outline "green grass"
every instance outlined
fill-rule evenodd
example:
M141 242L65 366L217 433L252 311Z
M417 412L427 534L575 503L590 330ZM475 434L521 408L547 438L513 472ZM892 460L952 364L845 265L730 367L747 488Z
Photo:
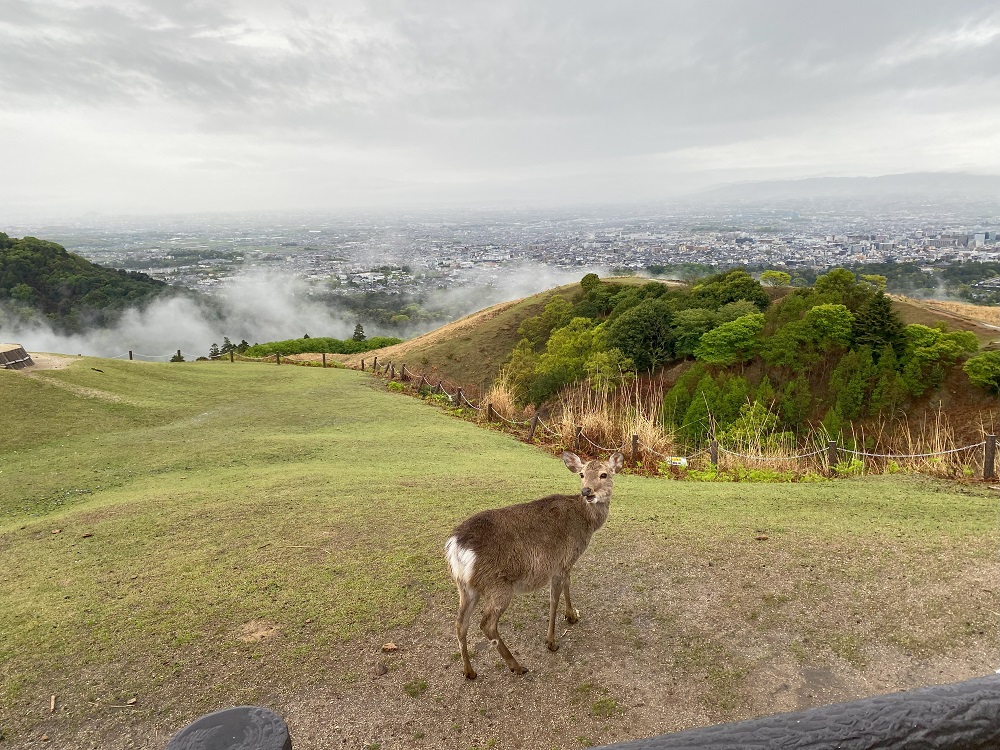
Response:
M246 664L258 661L288 690L322 678L328 648L415 623L432 599L453 597L440 550L451 527L474 510L577 487L558 459L492 431L483 430L408 396L393 394L365 374L344 370L219 363L148 364L82 358L67 369L25 375L0 369L0 413L8 415L0 443L0 712L14 717L14 728L32 725L28 706L46 704L51 693L114 704L136 696L157 696L156 714L191 699L173 686L190 684L204 710L227 701ZM720 707L739 706L746 666L732 644L787 632L797 659L840 658L861 665L872 640L932 654L961 649L994 631L995 592L945 599L964 586L963 570L989 562L996 550L996 497L987 490L911 477L881 477L810 484L694 484L623 476L618 479L612 519L588 553L623 592L636 616L673 619L678 604L714 591L719 610L708 629L677 621L681 636L673 661L683 673L702 676ZM274 629L266 649L244 636L254 622ZM593 716L616 713L606 702L590 706ZM916 602L907 598L914 589L930 592ZM665 591L674 603L660 610Z

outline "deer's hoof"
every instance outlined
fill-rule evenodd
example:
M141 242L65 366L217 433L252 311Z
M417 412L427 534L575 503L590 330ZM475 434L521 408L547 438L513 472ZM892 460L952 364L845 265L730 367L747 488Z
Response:
M554 642L546 642L547 647L549 651L554 652L559 651L559 643L552 641Z
M579 610L574 608L572 612L567 612L566 617L567 622L571 624L578 622L580 618L580 614Z
M465 678L470 681L476 679L478 675L474 670L465 671Z
M510 668L512 672L518 675L522 675L528 672L528 670L519 664Z

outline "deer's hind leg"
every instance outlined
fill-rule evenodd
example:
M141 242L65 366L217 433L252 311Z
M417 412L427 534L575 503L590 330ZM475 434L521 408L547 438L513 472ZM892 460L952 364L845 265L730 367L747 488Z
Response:
M498 622L500 617L509 605L513 592L509 589L494 591L488 598L484 598L484 612L480 627L484 633L496 647L498 651L512 672L519 675L523 674L528 671L518 662L500 636L498 629Z
M459 596L459 609L456 624L456 628L463 664L465 677L470 680L476 679L477 675L471 664L468 652L467 639L468 630L474 608L478 597L476 591L459 582L458 586Z

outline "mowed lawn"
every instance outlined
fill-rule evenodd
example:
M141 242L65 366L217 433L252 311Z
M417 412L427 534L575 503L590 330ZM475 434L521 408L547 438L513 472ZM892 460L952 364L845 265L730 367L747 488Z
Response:
M394 711L416 719L359 719L357 732L342 723L292 725L307 747L326 747L317 737L369 738L381 746L472 746L484 738L447 714L491 699L478 685L543 693L532 719L497 709L498 746L573 747L810 703L822 702L823 686L796 692L814 672L848 696L986 673L997 659L997 492L981 484L948 484L916 477L889 477L806 484L699 484L625 476L617 480L611 518L579 565L576 580L583 617L561 654L575 678L564 684L540 644L545 593L520 598L500 625L542 677L532 683L494 669L469 687L454 664L453 589L442 560L442 545L453 525L475 510L579 487L556 456L463 421L419 400L393 393L366 374L343 370L228 363L152 364L77 357L69 368L26 374L0 370L0 717L5 742L20 748L47 736L59 747L159 747L174 728L221 706L260 701L298 717L304 697L326 689L378 707L379 692L395 678ZM389 682L378 683L367 673L372 645L404 637L425 643L428 657L386 658ZM539 731L574 707L584 728ZM494 667L495 654L481 643L477 663ZM792 684L795 700L782 695L780 684Z

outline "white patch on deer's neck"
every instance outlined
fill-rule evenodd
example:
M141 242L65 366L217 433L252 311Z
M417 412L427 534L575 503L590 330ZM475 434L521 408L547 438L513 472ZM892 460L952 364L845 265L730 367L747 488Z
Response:
M458 582L469 583L473 574L476 557L474 551L462 547L458 544L456 536L452 536L446 541L445 552L453 578Z

